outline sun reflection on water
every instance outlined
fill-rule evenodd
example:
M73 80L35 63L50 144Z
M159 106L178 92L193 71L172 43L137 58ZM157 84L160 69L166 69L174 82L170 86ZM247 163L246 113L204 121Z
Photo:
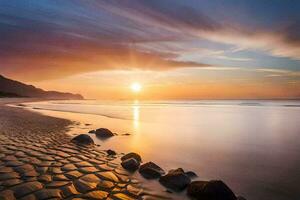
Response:
M140 107L138 99L137 101L136 99L133 103L132 107L133 123L134 128L137 132L139 125L140 111Z

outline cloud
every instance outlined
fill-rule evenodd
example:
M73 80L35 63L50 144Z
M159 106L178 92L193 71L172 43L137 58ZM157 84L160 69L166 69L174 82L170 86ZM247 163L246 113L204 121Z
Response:
M163 7L153 6L149 0L146 4L144 1L144 6L138 14L147 24L159 27L166 30L183 35L186 39L194 37L204 38L209 40L227 44L235 45L238 49L248 49L261 50L278 57L286 57L298 60L300 59L300 23L299 19L292 19L287 23L278 27L274 26L269 29L263 28L250 29L244 24L242 25L233 23L229 24L215 21L206 16L199 11L191 8L183 7ZM128 10L128 13L122 13L126 16L130 16L130 13L134 13L133 10Z
M6 9L0 9L0 57L1 61L0 72L6 74L33 80L41 79L56 78L84 72L114 69L127 69L166 70L181 67L201 67L210 65L197 62L182 61L175 58L179 55L168 52L150 51L146 51L137 47L137 44L152 42L167 41L176 41L180 36L169 31L152 31L150 25L141 21L137 20L138 16L132 19L124 14L120 13L116 13L113 9L109 9L108 5L115 9L120 6L116 1L112 1L103 7L102 2L98 1L91 2L87 4L85 1L78 1L77 4L65 5L64 11L56 5L45 5L35 4L31 7L24 5L20 2L22 8L17 7L15 1L11 5L6 2ZM182 20L187 24L194 23L187 18ZM149 18L160 17L157 15L152 15L149 13ZM169 18L164 18L165 23L170 23ZM127 7L123 3L124 13ZM24 72L28 73L26 77L23 76ZM68 9L71 5L74 10ZM141 19L146 21L146 16ZM48 15L53 12L53 16ZM17 9L21 9L20 13Z
M218 22L201 13L201 11L188 7L175 5L176 3L172 4L172 6L168 5L159 4L158 1L133 1L123 0L121 1L109 1L115 3L99 2L98 4L101 8L113 13L134 21L134 22L157 28L163 33L169 34L174 36L174 39L181 40L188 40L194 38L205 39L226 44L236 45L236 49L251 49L264 51L274 56L281 57L286 57L298 60L300 59L300 24L299 19L295 18L283 25L274 26L268 29L259 27L254 29L252 28L248 28L246 24L240 24L218 21Z
M254 71L264 72L279 73L283 74L291 72L290 70L279 69L267 68L259 68Z
M179 4L175 2L170 5L161 1L118 0L104 1L85 1L81 0L60 2L54 1L29 3L25 1L13 1L1 1L0 8L0 56L1 62L0 73L21 77L26 72L26 79L38 79L57 78L85 72L102 70L123 69L166 70L181 67L204 67L210 65L203 63L180 59L182 54L192 54L199 53L199 57L206 54L223 60L242 61L250 61L249 58L226 56L223 50L206 53L210 51L204 48L192 48L188 45L180 45L187 42L198 41L204 39L221 43L234 45L236 49L258 49L279 57L288 57L294 59L300 59L300 48L299 23L293 21L290 25L283 28L276 27L276 32L261 28L252 30L244 26L226 22L214 20L202 13L199 9Z
M254 70L257 72L268 73L270 73L266 76L273 77L279 76L281 77L285 76L286 77L300 77L300 73L299 71L287 70L282 69L266 68L259 68Z
M241 61L242 62L254 60L250 58L243 58L233 57L225 56L219 55L221 56L216 56L217 59L221 59L235 61Z
M202 37L212 41L228 44L234 45L239 48L239 50L243 49L260 50L270 54L271 55L277 57L285 57L290 58L296 60L300 60L300 42L296 41L300 39L300 34L295 42L288 34L290 33L280 32L274 33L274 31L262 30L257 31L253 32L249 30L242 30L231 28L224 28L214 32L200 32L198 37Z

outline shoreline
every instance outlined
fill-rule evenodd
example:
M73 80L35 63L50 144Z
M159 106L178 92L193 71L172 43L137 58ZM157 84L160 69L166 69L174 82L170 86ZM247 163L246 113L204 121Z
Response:
M158 184L158 181L150 181L150 186L148 180L142 179L138 179L141 178L140 174L136 173L127 173L124 169L123 163L120 161L115 162L121 156L125 154L119 152L118 156L113 158L107 155L107 148L115 148L114 144L113 146L106 147L106 150L102 149L101 151L104 157L109 157L108 162L113 160L115 167L124 172L124 174L121 174L135 179L134 183L139 183L139 189L143 189L147 192L141 192L141 190L136 194L129 194L129 197L119 198L112 198L115 199L137 199L142 197L149 196L149 199L190 199L186 195L186 191L180 192L164 188L161 184L159 188L153 187L153 183ZM69 121L69 126L68 124L69 129L64 132L69 138L69 144L72 136L73 137L79 134L81 132L77 130L81 129L85 129L80 131L87 133L87 132L92 127L88 126L93 124L86 125L83 121L87 122L85 118L84 121L71 119L68 115L53 115L46 112L34 111L34 108L28 108L21 104L25 102L16 102L20 104L19 105L14 102L15 108L37 114L45 117L56 118ZM70 131L72 129L77 129L75 134ZM180 168L178 168L179 171L182 170L184 174L189 172L185 172ZM215 183L212 181L203 181L209 183ZM86 127L84 128L80 125L85 125ZM20 109L21 106L24 106L23 109ZM191 182L192 181L195 177L191 178ZM9 104L13 104L10 101ZM93 139L95 137L91 135ZM238 199L244 199L239 197ZM26 101L29 102L34 102L32 101ZM58 111L52 111L55 112L60 112ZM42 101L38 99L37 101ZM99 144L95 146L100 146ZM124 193L126 194L128 192L128 191ZM100 143L102 147L102 143ZM94 172L91 174L95 174ZM192 173L194 174L194 172L190 172ZM139 177L135 176L139 175ZM123 167L122 169L121 164ZM97 177L100 178L102 177Z
M0 135L1 139L0 170L0 197L5 199L34 198L40 199L53 198L61 199L80 198L97 199L101 198L124 199L136 199L140 198L142 192L140 183L124 170L116 160L118 156L114 157L108 156L106 152L94 146L81 146L70 142L71 138L67 133L72 122L68 120L51 117L34 112L19 108L10 107L4 104L22 103L21 99L11 99L0 102ZM32 102L33 99L27 100Z

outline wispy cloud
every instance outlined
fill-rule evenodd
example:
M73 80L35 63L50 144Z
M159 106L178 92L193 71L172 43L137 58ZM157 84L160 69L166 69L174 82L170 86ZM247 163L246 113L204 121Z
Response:
M278 76L282 77L284 76L287 77L300 77L300 73L299 71L287 70L282 69L266 68L258 68L260 69L255 69L256 73L257 72L269 73L265 76L272 77L280 77Z
M284 74L292 72L289 70L281 69L267 68L259 68L254 70L257 70L255 71L262 72L266 72L275 73L279 73Z
M220 56L216 56L217 59L221 59L235 61L241 61L242 62L254 60L250 58L244 58L232 57L221 55Z
M175 2L172 6L164 7L155 1L115 1L112 3L100 2L98 5L102 8L138 23L153 27L158 28L161 33L174 36L168 38L176 40L187 40L193 38L204 38L213 41L235 45L235 50L238 51L244 49L256 49L267 52L274 56L283 57L287 57L298 60L300 59L300 35L298 19L292 19L284 26L273 27L272 30L262 28L256 29L251 29L247 28L247 25L243 25L225 22L217 22L213 20L199 11L192 8L184 7L178 7Z
M159 26L153 29L147 21L152 21L149 19L160 18L160 16L145 7L140 11L133 12L134 8L138 8L145 5L136 2L135 7L128 1L87 1L68 2L62 5L65 9L60 8L58 4L54 1L47 5L37 3L29 6L24 2L1 2L1 7L6 9L0 9L0 26L1 44L0 48L1 72L22 76L24 71L29 72L26 78L31 79L40 79L55 78L84 72L111 69L132 69L163 70L181 67L195 67L210 66L207 64L188 61L180 61L176 59L177 55L174 55L169 52L148 51L138 48L136 44L161 41L177 40L179 36L167 30L161 31L157 29ZM168 17L162 17L162 21L166 24L172 23ZM143 17L138 17L144 12ZM183 22L190 19L186 18Z
M231 28L225 28L213 32L209 32L199 33L199 36L214 41L234 45L238 48L238 50L244 49L260 50L270 54L277 57L284 57L291 58L296 60L300 60L300 43L297 41L300 37L293 41L294 38L290 38L287 33L283 31L275 33L267 30L252 31L250 30L242 30Z
M194 41L207 40L234 46L232 52L236 52L245 49L254 49L266 52L274 56L291 58L296 60L300 59L300 48L299 24L294 21L284 28L276 27L277 32L262 28L251 29L244 25L215 20L204 14L198 9L175 2L168 6L161 1L120 0L102 1L67 1L58 3L57 1L0 1L0 53L1 65L0 72L20 76L29 71L27 79L37 79L54 78L92 71L118 69L132 69L163 70L181 67L204 67L211 66L200 61L204 54L219 59L240 62L252 61L250 57L228 56L224 50L212 50L206 47L193 47L182 44ZM197 62L181 59L184 54L196 54L199 58Z
M239 67L225 67L221 66L223 67L219 66L212 66L210 67L202 67L201 69L205 70L209 70L224 71L228 71L243 70Z

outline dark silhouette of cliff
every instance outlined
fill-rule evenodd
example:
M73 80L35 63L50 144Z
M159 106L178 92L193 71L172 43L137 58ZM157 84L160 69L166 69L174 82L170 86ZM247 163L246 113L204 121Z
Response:
M32 97L36 98L55 99L83 99L83 96L79 94L66 93L62 92L52 91L46 91L39 88L33 87L35 86L25 84L14 80L9 79L1 75L0 76L0 97Z

